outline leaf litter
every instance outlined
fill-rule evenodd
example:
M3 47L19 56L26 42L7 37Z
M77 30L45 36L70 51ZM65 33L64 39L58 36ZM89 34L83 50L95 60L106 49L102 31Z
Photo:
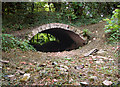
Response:
M20 49L12 50L8 53L9 52L2 52L3 55L2 56L3 60L0 61L3 63L2 68L3 76L2 74L2 79L3 85L41 85L39 86L46 85L103 85L101 84L108 85L112 85L114 82L116 85L120 77L118 73L117 59L114 55L114 51L112 46L104 44L103 38L100 39L102 40L91 40L91 42L85 46L75 50L69 51L47 53L39 52L34 52L30 51L22 52ZM95 35L101 37L103 36L99 36L104 34L103 30L105 23L103 22L104 23L100 23L92 25L80 27L79 29L83 29L87 28L92 32L97 31L99 32ZM97 51L95 51L95 54L89 53L90 49L91 50L94 49L97 48ZM84 56L85 53L88 53L90 54L86 56ZM95 28L96 30L93 29ZM94 43L94 47L93 45Z

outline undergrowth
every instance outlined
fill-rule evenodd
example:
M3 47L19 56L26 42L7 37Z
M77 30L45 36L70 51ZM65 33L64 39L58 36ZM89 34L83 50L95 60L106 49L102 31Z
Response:
M35 50L30 44L29 46L29 42L27 40L23 41L22 40L18 40L18 38L16 38L13 36L9 34L2 34L2 50L5 51L10 51L11 49L15 49L19 48L20 49L23 51L31 50L35 51Z
M52 13L48 12L50 13L46 12L40 12L42 13L36 12L38 13L30 14L31 13L27 14L20 14L18 15L14 14L8 15L5 17L3 17L3 21L2 26L3 24L2 33L5 33L18 30L26 29L38 26L45 24L52 23L61 23L70 25L78 27L82 25L94 24L99 22L99 21L103 19L103 17L93 18L85 18L83 17L82 19L82 17L79 19L72 20L72 21L65 16L59 17L60 16L56 14L58 13L50 12Z
M108 18L104 19L107 23L107 24L104 29L105 29L105 32L108 38L107 38L111 44L112 41L112 43L115 42L119 42L120 38L120 9L115 9L117 10L113 11L113 14L111 18L109 20Z

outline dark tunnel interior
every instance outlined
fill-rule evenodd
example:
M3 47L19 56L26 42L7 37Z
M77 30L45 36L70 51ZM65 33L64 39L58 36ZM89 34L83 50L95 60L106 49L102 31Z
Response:
M74 32L60 28L50 28L52 29L45 30L41 32L38 33L48 33L52 35L58 39L59 41L60 42L55 41L51 41L46 43L42 45L36 44L31 44L37 51L48 52L60 52L58 51L62 52L60 51L66 51L64 50L68 51L79 48L80 47L84 45L85 45L85 41L77 34L74 33Z

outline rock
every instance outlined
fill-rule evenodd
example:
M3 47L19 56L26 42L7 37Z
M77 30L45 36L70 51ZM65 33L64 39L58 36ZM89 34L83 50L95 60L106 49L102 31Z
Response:
M89 85L89 83L85 82L80 82L81 85Z
M16 76L14 75L8 75L6 76L10 78Z
M7 64L9 63L9 61L1 60L0 61L1 62Z
M39 67L43 67L47 65L44 63L42 64L38 64L37 66Z
M112 82L107 80L103 81L103 84L107 86L113 85L112 84Z
M9 66L8 68L7 66L7 70L10 70Z
M74 68L79 70L84 68L84 65L78 65L80 66L77 66Z
M88 38L89 37L82 37L82 39L86 41Z
M96 61L97 60L97 56L90 55L92 58L92 60Z
M96 38L93 38L93 40L96 40Z
M32 63L28 63L30 65L34 65Z
M46 69L47 68L53 68L53 65L47 65Z
M84 57L86 57L92 54L97 52L99 50L96 48L94 49L93 49L88 52L84 54Z
M112 50L115 50L115 47L112 47Z
M67 70L70 69L66 66L63 67L66 68Z
M64 68L68 70L69 69L68 66L62 65L58 65L61 67L59 68Z
M69 81L70 84L72 81L75 81L71 78Z
M79 82L75 82L75 83L72 84L74 85L80 85L80 83Z
M2 70L2 67L0 67L0 70Z
M60 67L64 67L64 65L59 65Z
M115 59L110 58L109 61L113 61Z
M22 71L19 71L21 70L17 71L21 74L19 75L22 75L26 72Z
M29 80L30 76L30 74L28 73L26 73L24 74L22 79L20 79L21 82L25 82Z
M71 58L65 58L65 60L71 61L73 59Z
M61 68L60 69L61 71L65 71L66 73L67 69L63 68L59 67Z
M100 60L95 62L98 64L104 63L104 61Z
M52 65L58 65L58 63L57 62L53 62Z
M118 80L120 83L120 78Z
M68 63L68 60L64 62L64 63Z
M27 69L26 67L24 71L27 73L29 73L31 71L29 67Z
M53 79L52 82L57 82L58 80L57 79Z
M93 41L89 40L88 43L89 44Z
M98 58L105 59L103 60L108 60L109 58L102 56L95 56Z
M88 79L91 81L96 81L97 80L97 76L92 76Z
M97 52L97 55L103 56L107 54L107 52L101 49Z

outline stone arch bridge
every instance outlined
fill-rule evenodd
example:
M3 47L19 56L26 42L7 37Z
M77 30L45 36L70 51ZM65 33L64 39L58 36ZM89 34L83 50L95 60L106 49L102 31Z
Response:
M59 48L57 45L57 47L54 47L56 48L52 50L56 50L55 49L58 47L58 49L61 50L69 50L79 48L81 46L85 45L86 43L85 39L84 41L81 35L81 31L78 29L72 26L60 23L48 23L50 24L45 24L41 26L35 28L29 31L29 33L27 35L27 39L30 40L34 37L34 35L38 34L39 33L48 33L59 39L61 43L59 44ZM53 47L50 48L50 46L52 46L49 42L49 45L46 45L41 48L40 46L34 46L35 48L39 48L43 49L47 48L48 52L49 51L48 48L52 49ZM54 44L56 45L55 42Z

